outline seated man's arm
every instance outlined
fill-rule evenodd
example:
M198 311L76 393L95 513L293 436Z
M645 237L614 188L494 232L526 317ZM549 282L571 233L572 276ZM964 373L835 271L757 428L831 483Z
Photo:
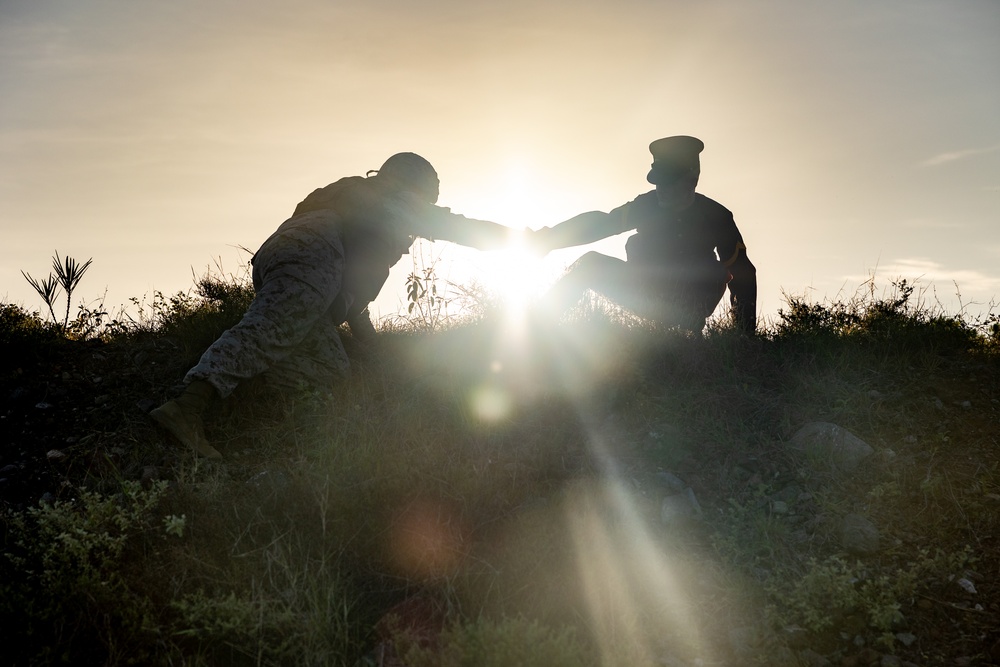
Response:
M598 211L592 211L577 215L552 227L547 227L537 230L533 234L533 244L546 251L579 245L585 245L619 233L609 223L609 214Z
M546 252L556 249L592 243L636 228L630 221L629 213L638 200L634 200L607 213L599 211L591 211L577 215L550 228L546 227L533 232L531 241L535 247Z
M747 256L745 247L740 247L732 261L726 265L733 278L728 285L730 293L730 302L737 327L741 329L747 334L754 335L756 328L756 314L757 291L756 269Z

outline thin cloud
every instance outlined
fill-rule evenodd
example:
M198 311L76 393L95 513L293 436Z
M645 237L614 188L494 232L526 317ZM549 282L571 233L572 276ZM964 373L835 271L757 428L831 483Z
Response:
M1000 151L1000 144L996 144L985 148L969 149L943 153L928 159L921 162L919 166L926 167L933 167L979 155L987 154Z
M961 222L919 218L915 218L903 221L903 226L908 228L919 229L927 229L950 230L963 229L967 227L967 223Z
M948 291L956 288L962 292L984 295L995 295L1000 292L1000 275L992 275L976 270L950 267L930 259L921 257L897 259L887 265L880 264L873 272L875 278L889 281L901 278L917 285ZM851 284L860 284L871 278L871 274L867 276L853 275L844 277Z

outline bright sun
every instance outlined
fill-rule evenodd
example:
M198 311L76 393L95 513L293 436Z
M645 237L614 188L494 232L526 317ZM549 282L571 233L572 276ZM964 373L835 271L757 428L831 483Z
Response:
M515 241L508 248L481 254L481 271L487 288L501 298L508 309L521 311L551 283L551 277L546 275L546 265L542 256L533 252L521 242Z
M501 298L509 311L522 312L528 304L546 290L560 273L560 268L529 247L524 238L515 235L506 248L476 254L475 262L476 272L486 288ZM487 219L499 222L517 230L532 229L555 224L566 216L559 211L552 192L547 192L542 179L523 164L510 164L497 180L495 190L485 197L481 215Z

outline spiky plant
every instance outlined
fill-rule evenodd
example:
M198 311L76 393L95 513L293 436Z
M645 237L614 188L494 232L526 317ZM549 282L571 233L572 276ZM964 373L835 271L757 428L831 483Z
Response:
M58 296L59 282L56 276L50 274L46 279L42 280L37 279L22 270L21 273L29 283L39 294L48 307L54 324L57 320L54 310L54 305L55 301Z
M77 287L86 271L92 263L92 258L81 264L71 257L60 258L57 250L53 259L53 268L56 273L50 273L46 279L42 280L37 279L22 270L21 273L41 297L48 307L54 324L59 324L54 309L60 285L66 293L66 309L62 326L65 330L68 326L73 291Z
M80 264L74 259L68 256L61 260L57 251L53 260L53 267L59 282L66 293L66 310L63 324L64 328L68 326L72 293L82 279L83 275L92 263L92 258L88 259L85 263Z

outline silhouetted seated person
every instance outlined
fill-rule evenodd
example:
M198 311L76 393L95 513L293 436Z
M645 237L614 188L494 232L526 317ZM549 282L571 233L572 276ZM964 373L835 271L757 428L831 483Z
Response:
M562 312L576 304L588 289L643 317L700 333L728 289L736 326L751 335L756 329L756 273L731 212L715 201L695 192L700 174L699 155L705 144L695 137L675 136L656 140L649 146L654 159L647 180L657 188L607 213L596 211L580 214L553 227L536 231L532 236L535 246L545 251L589 243L632 230L637 231L626 242L627 261L593 252L583 255L553 287L543 300L543 309Z
M324 388L348 373L349 362L337 329L346 321L356 337L375 333L367 314L367 305L379 295L393 265L407 252L416 236L449 241L481 249L501 248L515 231L496 223L466 218L437 205L439 178L429 161L414 153L399 153L389 158L378 171L369 172L369 177L349 176L311 193L263 244L252 259L255 297L241 321L219 337L185 376L185 392L150 412L153 419L202 456L217 458L221 456L205 439L201 416L212 401L229 396L239 384L259 376L276 386Z

